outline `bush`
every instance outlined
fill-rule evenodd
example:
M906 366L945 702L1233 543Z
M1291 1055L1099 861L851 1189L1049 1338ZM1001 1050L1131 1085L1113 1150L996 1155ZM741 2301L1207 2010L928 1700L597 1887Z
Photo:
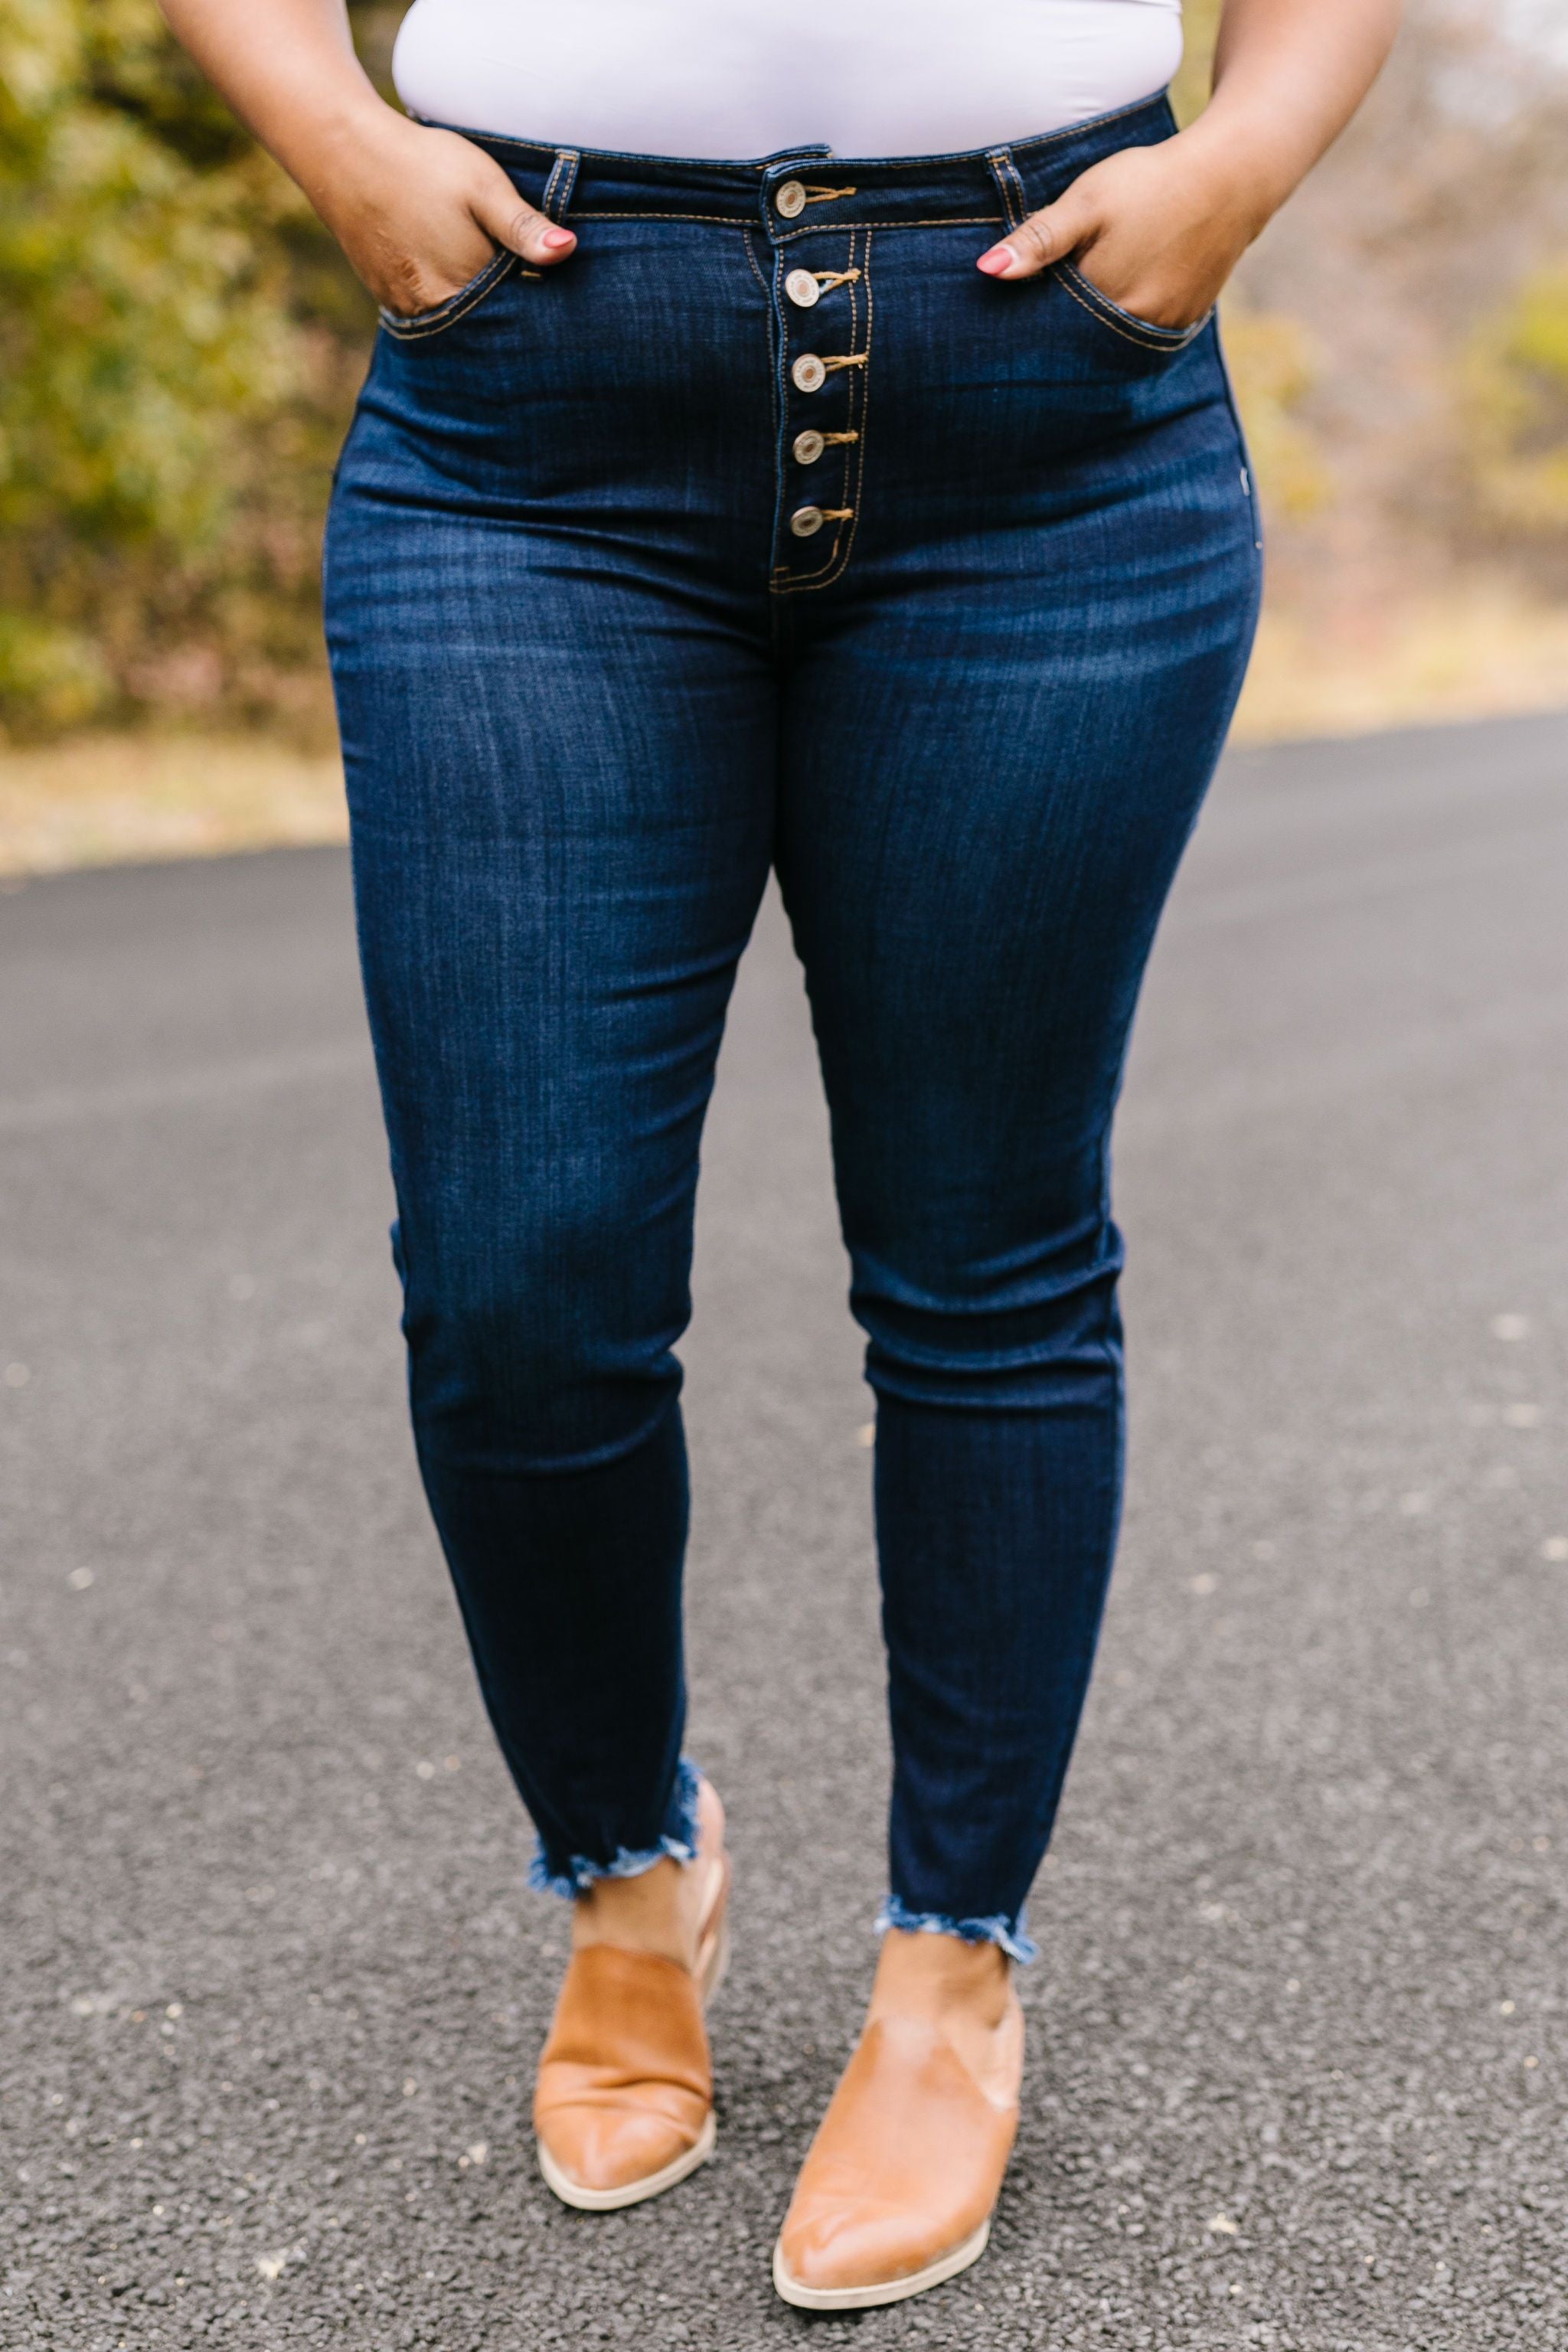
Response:
M1482 528L1502 538L1525 541L1561 558L1568 545L1568 267L1557 264L1531 272L1509 303L1478 330L1467 356L1463 377L1467 427L1463 443L1470 491Z
M349 401L364 310L300 196L239 129L184 60L149 0L0 0L0 722L15 736L167 703L288 708L302 665L314 667L316 536L330 461Z

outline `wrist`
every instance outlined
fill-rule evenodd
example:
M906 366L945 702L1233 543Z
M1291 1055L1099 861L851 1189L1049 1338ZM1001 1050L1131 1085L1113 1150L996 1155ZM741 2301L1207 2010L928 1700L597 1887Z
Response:
M303 109L267 143L323 217L330 218L335 200L363 172L390 157L400 134L414 127L365 81L363 87L333 93L331 100L315 109Z
M1286 200L1296 180L1283 165L1277 141L1271 140L1247 119L1228 117L1215 102L1173 142L1184 149L1206 215L1233 222L1239 248L1251 243Z

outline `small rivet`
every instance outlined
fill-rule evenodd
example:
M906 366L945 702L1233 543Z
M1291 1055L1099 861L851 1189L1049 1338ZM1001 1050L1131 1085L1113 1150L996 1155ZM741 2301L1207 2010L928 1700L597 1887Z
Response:
M787 219L795 219L803 210L806 201L805 192L802 184L795 180L789 180L781 184L774 196L775 207L780 215Z
M814 464L823 456L826 445L822 433L809 429L797 434L793 446L793 453L796 462L804 466Z
M812 536L821 529L825 519L822 510L815 505L806 505L795 510L790 518L790 529L796 537L805 538Z
M801 354L795 362L791 371L792 380L797 390L804 394L810 394L819 390L826 380L826 370L823 360L816 353L809 352Z
M784 280L784 292L793 304L803 309L814 307L820 299L821 289L815 276L805 268L797 268L791 271Z

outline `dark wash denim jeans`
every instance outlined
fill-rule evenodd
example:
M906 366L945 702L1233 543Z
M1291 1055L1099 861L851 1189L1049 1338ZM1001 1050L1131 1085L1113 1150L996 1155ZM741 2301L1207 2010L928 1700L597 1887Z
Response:
M1123 1407L1107 1139L1135 1000L1160 910L1225 736L1250 645L1260 572L1256 510L1214 324L1175 333L1121 311L1068 266L1016 286L977 273L977 253L1099 157L1173 129L1163 98L1081 129L975 155L863 163L805 148L759 163L688 163L482 140L529 199L577 227L579 252L547 274L500 255L468 289L419 320L386 320L337 478L327 550L328 625L347 766L364 975L391 1145L418 1456L498 1737L542 1838L538 1876L567 1888L690 1846L679 1590L689 1491L678 1394L700 1131L734 971L772 866L810 987L858 1318L879 1403L875 1487L894 1748L889 1917L1026 1948L1022 1906L1048 1838L1089 1673L1119 1517Z

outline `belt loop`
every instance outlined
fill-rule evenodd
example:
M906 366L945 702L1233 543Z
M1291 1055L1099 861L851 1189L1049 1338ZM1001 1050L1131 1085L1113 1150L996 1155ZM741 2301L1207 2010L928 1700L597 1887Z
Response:
M1028 205L1021 180L1008 148L1003 147L988 152L986 159L1001 200L1009 229L1017 228L1027 215Z
M541 207L551 220L560 223L563 220L571 200L581 159L579 151L564 150L558 151L543 192Z

